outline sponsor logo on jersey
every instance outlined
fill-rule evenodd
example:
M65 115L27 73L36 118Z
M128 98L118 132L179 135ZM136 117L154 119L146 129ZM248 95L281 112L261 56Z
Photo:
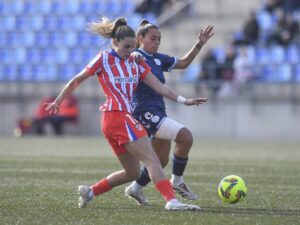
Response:
M138 83L138 76L136 75L137 76L125 77L114 77L115 84L116 83Z

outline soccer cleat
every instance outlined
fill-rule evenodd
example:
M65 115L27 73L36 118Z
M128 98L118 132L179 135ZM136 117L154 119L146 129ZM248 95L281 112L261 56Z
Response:
M189 189L185 183L181 183L180 185L174 185L173 183L173 189L183 198L190 200L194 200L198 198L198 195L189 190Z
M125 190L125 195L130 198L136 201L138 205L143 206L145 206L150 205L149 201L146 199L142 191L138 192L134 192L131 187L132 186L128 186Z
M176 199L171 199L173 200L168 201L165 207L165 209L172 211L198 211L202 209L200 207L195 205L185 204Z
M93 190L92 189L91 187L80 185L82 186L78 186L79 202L78 206L80 207L78 208L84 208L92 199L93 198L89 197L89 193Z

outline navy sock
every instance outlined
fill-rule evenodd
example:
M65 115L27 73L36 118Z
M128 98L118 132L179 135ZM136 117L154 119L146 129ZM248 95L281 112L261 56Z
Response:
M151 181L147 168L144 166L142 166L141 170L141 174L139 178L136 181L139 185L144 186L145 186Z
M172 173L177 176L182 176L183 174L188 161L188 156L187 158L183 158L179 157L174 154L173 155L173 160Z

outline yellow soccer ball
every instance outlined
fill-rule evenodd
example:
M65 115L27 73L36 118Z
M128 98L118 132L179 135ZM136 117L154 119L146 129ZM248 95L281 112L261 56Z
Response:
M230 175L225 177L220 181L218 188L218 194L222 202L234 204L245 198L247 193L247 188L246 184L242 178L238 176L234 175Z

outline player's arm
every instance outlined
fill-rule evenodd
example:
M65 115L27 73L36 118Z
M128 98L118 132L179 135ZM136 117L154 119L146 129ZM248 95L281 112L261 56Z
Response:
M213 26L208 25L204 32L202 29L199 34L197 43L180 59L177 59L177 62L175 66L174 65L174 69L184 69L188 67L190 65L204 45L214 34L213 30Z
M64 101L64 99L68 96L83 82L88 78L91 77L87 70L85 69L84 69L70 80L65 86L61 92L58 96L53 102L49 103L45 103L46 107L44 108L51 113L55 113L58 112L60 104Z
M176 101L189 106L194 105L198 105L203 103L207 101L207 98L191 98L187 99L179 95L172 89L166 85L162 83L150 72L142 81L153 89L158 93L163 96L168 98L171 100Z

